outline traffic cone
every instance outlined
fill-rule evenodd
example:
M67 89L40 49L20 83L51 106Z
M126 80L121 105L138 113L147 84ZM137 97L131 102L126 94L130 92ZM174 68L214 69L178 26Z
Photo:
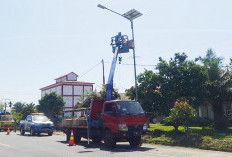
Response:
M10 129L8 127L7 134L8 135L10 135Z
M75 145L74 139L73 130L71 130L71 134L69 142L69 146L71 146Z

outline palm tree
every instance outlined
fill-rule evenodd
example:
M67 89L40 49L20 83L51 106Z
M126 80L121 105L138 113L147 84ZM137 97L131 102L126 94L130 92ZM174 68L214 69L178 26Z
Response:
M13 112L17 112L18 113L22 112L25 105L26 104L19 102L17 102L13 105L12 110Z
M27 104L24 106L22 114L23 114L23 119L27 117L26 116L31 114L32 113L36 112L36 109L35 104L31 103L29 104Z

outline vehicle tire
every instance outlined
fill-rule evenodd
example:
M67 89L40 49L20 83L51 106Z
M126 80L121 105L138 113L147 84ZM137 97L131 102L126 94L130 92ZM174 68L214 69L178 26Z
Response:
M77 130L74 130L74 140L75 144L79 143L81 140L81 136L78 135Z
M131 137L129 140L130 146L133 147L137 147L141 146L141 136L134 136L136 137Z
M66 142L69 142L71 134L71 132L69 128L66 132Z
M31 136L35 136L35 133L32 127L30 130L30 134Z
M93 137L92 140L93 143L100 143L102 139L101 137Z
M48 132L48 136L52 136L53 134L53 132Z
M107 147L114 148L116 146L116 142L115 138L110 130L106 130L105 133L104 139L104 143Z
M20 134L23 135L25 134L25 130L21 127L20 130Z

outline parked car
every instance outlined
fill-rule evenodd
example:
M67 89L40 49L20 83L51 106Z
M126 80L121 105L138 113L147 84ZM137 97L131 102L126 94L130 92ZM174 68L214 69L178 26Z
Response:
M54 130L54 126L53 122L49 119L42 113L34 113L32 114L27 116L25 120L21 120L19 125L20 129L21 136L25 134L25 132L30 132L31 136L34 136L35 134L39 135L41 133L48 133L49 136L52 136Z

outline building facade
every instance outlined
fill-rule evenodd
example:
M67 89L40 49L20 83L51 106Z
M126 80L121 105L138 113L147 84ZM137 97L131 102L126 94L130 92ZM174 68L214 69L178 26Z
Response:
M72 72L68 74L55 79L56 81L56 83L42 88L40 89L41 91L41 97L45 96L47 94L54 92L58 95L62 97L65 103L64 110L67 110L74 109L77 103L81 101L81 96L86 95L92 92L93 90L93 85L94 83L85 82L81 82L77 81L77 79L78 75Z
M214 119L214 115L213 106L209 103L205 102L203 105L199 106L199 117L206 118ZM232 120L232 101L227 101L223 103L222 106L224 116L229 120Z

